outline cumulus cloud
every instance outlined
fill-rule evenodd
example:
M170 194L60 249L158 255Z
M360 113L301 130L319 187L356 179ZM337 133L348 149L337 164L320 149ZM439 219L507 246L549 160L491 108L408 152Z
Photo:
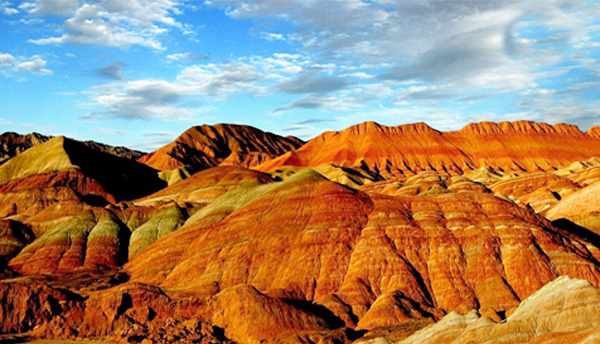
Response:
M183 88L165 81L143 80L130 82L100 85L93 88L88 92L93 101L93 105L101 109L102 113L88 113L87 118L101 117L105 115L110 117L132 119L158 119L189 120L193 117L194 113L191 109L178 108L174 106L186 92Z
M41 56L37 55L28 58L21 56L14 56L8 53L0 53L0 68L2 68L2 74L5 76L9 76L14 73L21 72L29 72L40 75L51 75L52 71L45 68L47 63Z
M269 41L285 41L286 39L283 34L272 33L266 32L261 32L260 35L263 38Z
M66 16L74 13L76 9L80 6L81 0L38 0L34 2L27 2L21 5L22 7L27 9L29 13L40 14L49 14Z
M94 70L95 74L104 78L116 80L120 80L123 79L122 67L126 67L129 66L120 60L116 60L100 68Z
M158 80L140 80L115 82L96 86L87 92L92 101L88 105L97 109L98 111L89 113L86 119L102 117L113 117L133 119L159 119L176 118L184 120L191 120L198 114L213 109L205 106L191 107L187 105L190 101L195 104L211 100L223 100L233 95L241 94L253 97L268 95L275 92L319 95L297 101L293 108L305 108L316 107L318 103L327 104L327 108L341 108L349 105L335 98L326 96L327 92L339 89L345 86L344 80L332 77L310 76L297 77L303 67L312 63L300 55L275 54L269 57L254 57L218 63L208 63L184 67L172 81ZM104 72L112 72L113 68L105 68ZM118 77L112 73L106 73Z
M13 7L13 3L8 1L0 1L0 11L1 11L5 14L10 16L11 15L19 13L19 10Z
M157 50L163 50L159 37L167 31L169 27L184 27L173 18L173 14L178 11L178 0L132 0L128 1L112 0L89 1L69 0L38 0L29 7L29 12L37 14L53 14L68 15L69 17L62 25L61 30L64 31L63 35L29 40L38 45L70 43L89 45L99 45L112 46L124 48L133 45L141 45Z
M9 67L14 63L15 59L13 55L6 53L0 53L0 67Z
M233 93L242 93L248 95L255 96L265 94L266 90L265 86L261 85L261 81L271 78L266 72L253 64L236 61L226 62L227 63L217 64L198 65L185 68L177 77L177 83L183 87L189 89L191 93L203 95L211 98L224 99L229 95Z
M45 68L47 61L43 59L38 55L34 55L30 60L23 62L17 64L15 69L18 71L27 71L36 73L41 74L51 75L53 72Z
M171 81L145 80L116 84L94 90L92 103L104 113L119 117L138 118L164 117L168 113L193 116L198 110L184 105L185 100L224 100L236 93L254 97L283 93L290 101L273 110L274 114L302 110L349 111L379 104L401 107L401 115L418 105L420 114L435 121L446 121L446 112L424 111L450 100L458 107L480 102L505 94L528 98L539 96L546 91L537 88L548 79L564 76L575 68L600 75L597 59L588 53L598 45L598 26L594 23L600 15L600 5L578 0L520 1L437 1L341 0L322 1L290 0L209 0L206 5L222 9L232 18L273 18L277 21L288 21L288 25L263 25L253 31L260 37L273 41L284 40L292 46L299 47L298 54L274 54L268 57L248 56L231 61L206 63L206 56L190 53L168 54L168 61L203 61L195 65L187 66ZM122 29L121 43L105 41L107 45L124 46L138 43L160 49L158 30L143 38L135 28L153 26L160 31L178 23L161 22L160 18L172 18L176 5L162 7L165 11L158 18L135 21L125 8L109 7L106 1L82 3L65 24L66 35L88 38L114 37ZM135 91L143 83L171 91L163 98L157 88L146 93ZM109 19L112 12L127 16L125 28ZM86 7L98 7L96 12L86 16L76 14ZM96 35L92 29L83 29L86 24L96 28L107 22L105 30ZM593 87L580 81L581 92L587 92ZM526 108L526 103L517 103L513 107ZM547 97L561 96L557 90ZM284 27L286 32L278 32L277 27Z

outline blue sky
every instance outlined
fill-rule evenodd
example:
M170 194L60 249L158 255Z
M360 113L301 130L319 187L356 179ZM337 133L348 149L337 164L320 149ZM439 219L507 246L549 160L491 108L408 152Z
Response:
M193 125L223 123L247 124L283 135L294 135L307 140L327 130L339 130L367 120L393 125L423 121L440 130L457 130L469 122L528 119L552 123L565 122L579 125L584 131L600 122L600 1L558 0L531 1L321 0L32 0L26 1L0 0L0 95L2 131L37 132L102 142L150 151L164 145Z

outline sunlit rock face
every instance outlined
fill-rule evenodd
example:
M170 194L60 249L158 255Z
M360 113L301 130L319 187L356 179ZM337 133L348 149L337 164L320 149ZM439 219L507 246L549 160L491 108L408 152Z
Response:
M269 183L275 180L269 175L264 173L238 166L219 166L196 173L188 178L174 184L148 196L134 201L138 205L155 205L159 203L172 202L185 203L185 202L205 205L210 203L225 193L233 190L243 185L250 184L255 185Z
M326 163L349 167L360 167L386 176L411 175L426 170L459 174L483 167L503 171L551 171L565 167L576 160L585 160L597 155L600 148L600 139L594 135L589 135L580 131L574 126L563 124L551 125L526 121L496 123L486 122L471 124L456 132L440 132L422 123L411 124L394 127L383 126L373 122L366 122L338 132L327 132L311 140L301 148L259 165L258 170L269 171L285 165L304 166L318 166Z
M506 197L513 200L518 204L525 206L529 206L538 213L543 213L547 211L555 205L562 199L572 194L581 189L581 186L568 178L548 173L533 173L495 182L490 187L491 191L499 196Z
M600 187L600 183L596 183L574 193L562 200L546 213L548 218L554 220L564 218L569 220L579 225L594 231L595 233L600 234Z
M300 148L297 140L266 134L249 127L225 125L193 127L172 144L142 159L148 164L163 162L156 168L60 136L31 146L0 166L0 299L1 332L28 332L39 338L92 339L143 344L172 342L193 343L350 343L360 339L382 344L398 341L405 343L584 343L600 333L594 318L600 281L600 242L593 230L597 161L599 138L567 125L552 126L530 122L478 123L456 132L441 133L421 123L389 128L369 121L338 133L326 133Z
M129 240L130 231L120 220L109 213L101 211L95 212L90 211L74 217L56 226L51 230L42 235L24 249L13 259L9 262L9 266L18 272L25 274L56 273L70 272L82 268L116 268L127 260L126 251Z
M133 160L119 157L89 147L83 143L62 137L56 137L45 143L37 145L18 155L4 164L0 168L0 191L5 192L16 191L24 189L61 186L67 186L83 196L87 196L92 201L97 198L95 203L108 202L113 203L120 200L137 198L153 192L165 186L165 182L159 179L156 171Z
M193 127L187 130L173 142L143 157L139 161L158 170L172 170L185 166L189 166L196 171L220 165L238 165L246 167L251 167L299 147L304 143L300 140L292 137L285 137L265 132L250 126L227 124L219 124L212 126L206 125Z
M523 301L519 306L506 320L501 322L473 311L465 315L450 313L437 323L417 332L408 338L396 344L430 344L437 343L460 344L506 343L514 344L529 343L578 344L598 342L600 319L597 315L600 310L600 291L584 280L571 278L563 276L549 283Z
M0 164L1 164L35 145L48 141L50 137L36 133L26 134L28 135L22 135L12 132L6 132L0 136Z
M282 181L233 190L234 196L226 194L192 216L181 229L158 240L124 267L134 281L158 285L173 297L215 297L241 285L253 286L251 294L316 303L326 307L348 326L364 329L399 324L406 320L423 318L440 319L446 312L455 311L464 314L474 309L495 314L515 310L521 301L561 274L584 278L598 286L600 275L596 261L578 240L554 229L548 221L529 210L487 193L465 192L410 196L389 196L377 193L364 193L330 181L315 172L303 171ZM234 330L252 320L242 313L232 314L225 323L234 322L231 339L244 341L251 339ZM283 325L277 322L279 328L295 328L296 324Z

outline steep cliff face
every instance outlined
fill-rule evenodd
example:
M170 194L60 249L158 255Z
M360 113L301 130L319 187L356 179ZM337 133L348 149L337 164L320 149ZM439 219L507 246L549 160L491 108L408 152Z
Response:
M30 228L22 223L13 220L1 219L0 222L0 269L4 269L7 262L16 255L26 246L33 241L34 236Z
M196 314L201 304L198 300L175 301L171 299L155 287L136 284L120 285L110 288L114 280L107 282L101 289L83 292L73 291L70 287L61 285L48 286L53 283L46 280L29 281L23 280L0 282L0 295L3 301L0 305L0 333L27 333L35 338L58 338L83 341L91 339L114 342L133 343L176 343L224 344L234 343L223 335L223 330L199 319Z
M318 166L326 163L350 167L362 167L385 176L396 175L410 175L426 170L459 174L482 167L489 167L502 171L550 171L564 167L576 160L585 160L600 153L600 138L581 132L574 126L563 124L552 126L547 124L525 121L496 123L486 122L471 124L457 132L440 132L422 123L403 125L395 127L383 126L373 122L366 122L339 132L327 132L311 140L299 149L259 165L258 170L269 171L285 165L302 166Z
M139 161L158 170L171 170L185 166L189 166L196 171L220 165L237 165L245 167L255 166L265 161L297 148L301 146L303 142L296 138L283 137L262 131L253 127L240 125L226 124L219 124L212 126L206 125L193 127L187 130L173 142L143 157Z

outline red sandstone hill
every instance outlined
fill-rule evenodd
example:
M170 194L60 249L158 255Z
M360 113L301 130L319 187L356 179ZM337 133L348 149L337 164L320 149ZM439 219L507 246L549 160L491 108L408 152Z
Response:
M422 123L411 124L394 127L383 126L371 121L353 126L339 132L327 132L313 139L297 150L289 152L280 157L266 162L255 168L264 171L270 171L285 165L300 166L316 166L327 164L349 167L358 167L379 173L384 176L397 175L411 175L420 171L429 170L459 174L482 167L488 167L502 171L552 171L566 166L574 161L587 159L600 154L600 139L596 134L597 130L591 129L589 134L583 133L575 126L564 124L551 125L526 121L496 123L486 122L471 124L458 131L452 132L440 132Z
M205 125L192 127L186 131L173 142L143 157L139 161L159 170L169 170L188 165L195 171L220 165L240 165L246 167L251 167L301 146L304 142L294 137L285 137L265 132L250 126L227 124L217 124L213 126Z
M0 267L9 266L0 275L11 277L0 282L0 334L29 331L36 338L94 339L132 343L224 343L237 342L294 343L350 343L361 337L380 343L407 338L405 343L543 343L578 343L598 335L600 326L594 318L600 298L600 241L596 232L562 221L552 223L535 211L560 215L584 226L579 217L597 218L593 195L600 170L592 157L600 151L598 129L583 133L572 126L524 122L472 124L457 132L442 133L422 124L388 127L369 122L335 133L326 133L293 152L294 141L239 126L224 125L193 127L174 143L142 159L165 164L165 169L190 165L203 170L164 189L154 169L69 139L56 138L21 152L0 167ZM273 169L272 175L244 168L261 161L261 170ZM278 150L291 152L267 162ZM433 323L437 323L408 338L415 331ZM93 202L99 196L112 203Z
M487 193L465 192L415 196L388 196L361 192L330 181L315 172L303 171L285 180L232 191L234 197L225 194L192 216L181 229L161 238L125 266L133 281L160 286L170 297L196 297L208 299L210 304L198 310L203 318L224 329L229 338L240 341L281 340L281 335L305 331L324 332L334 323L318 321L304 308L285 307L280 302L321 307L331 313L341 325L361 329L400 325L408 321L436 319L453 310L465 313L472 309L494 314L513 311L519 303L545 284L562 275L584 278L597 287L600 283L600 267L595 256L587 247L591 244L576 235L555 228L541 216Z

